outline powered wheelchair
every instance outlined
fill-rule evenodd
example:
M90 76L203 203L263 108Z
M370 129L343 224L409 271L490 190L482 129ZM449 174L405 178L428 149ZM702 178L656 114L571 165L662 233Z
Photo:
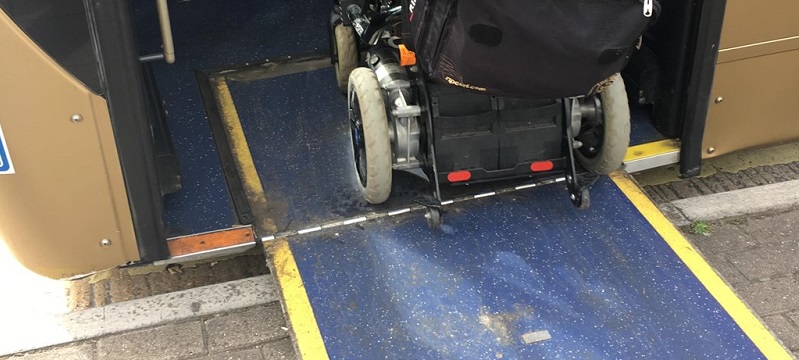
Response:
M340 0L335 2L330 21L330 53L339 87L346 95L355 165L363 198L374 205L389 199L393 170L422 169L432 184L435 200L442 202L441 187L516 178L565 177L571 201L580 209L589 206L589 188L598 177L620 168L629 143L630 113L624 82L619 75L660 6L653 0L621 0L609 2L587 2L578 0L480 1L468 0Z

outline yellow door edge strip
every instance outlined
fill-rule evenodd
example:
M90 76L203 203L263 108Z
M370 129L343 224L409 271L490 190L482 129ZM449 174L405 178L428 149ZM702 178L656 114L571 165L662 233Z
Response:
M277 240L266 247L271 259L274 271L284 300L284 308L294 335L296 347L302 359L313 360L324 360L329 358L309 300L299 271L292 252L286 240Z
M230 147L236 163L236 167L240 177L252 212L256 220L256 231L272 234L276 232L277 228L273 221L266 215L267 205L267 200L250 151L242 125L226 80L223 76L211 76L210 80L221 119L224 124Z
M663 154L678 151L680 150L680 141L672 139L668 139L632 146L630 146L627 151L624 160L625 163Z
M793 359L788 352L754 314L685 238L682 234L660 211L657 207L631 178L629 174L622 172L616 172L609 175L616 185L626 196L673 250L683 262L762 353L767 359Z

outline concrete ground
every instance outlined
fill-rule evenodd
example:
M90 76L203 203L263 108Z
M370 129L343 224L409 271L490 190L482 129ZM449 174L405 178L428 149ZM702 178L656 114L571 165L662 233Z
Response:
M176 268L124 269L67 284L40 279L18 268L10 269L6 257L0 258L3 274L0 281L0 293L22 294L0 300L0 339L0 359L176 359L284 359L295 358L274 283L260 254L247 255ZM673 170L666 168L635 176L650 196L681 229L719 273L795 355L799 355L799 200L790 196L799 192L799 144L755 153L748 158L740 154L707 163L703 177L677 182ZM32 319L57 318L57 326L50 321L27 331L20 331L20 325ZM713 205L725 217L713 220L702 214L714 214ZM46 335L40 341L23 340L31 333ZM776 198L766 196L776 192L787 195ZM782 160L770 157L775 151ZM737 168L732 165L741 163L747 165ZM22 276L9 275L6 270Z
M81 279L65 283L67 305L70 310L80 310L177 291L267 274L268 270L264 254L260 249L254 249L244 254L207 261L201 261L184 264L164 265L158 266L152 265L112 269Z
M787 211L730 218L716 222L710 222L710 234L690 234L690 226L684 228L689 234L690 239L716 270L733 288L778 337L795 355L799 355L799 206Z
M131 360L154 359L170 360L189 359L206 360L239 359L243 360L268 359L295 359L294 353L279 303L274 302L240 310L222 312L214 315L202 316L137 330L102 336L93 339L71 343L25 354L17 354L9 359L62 360Z

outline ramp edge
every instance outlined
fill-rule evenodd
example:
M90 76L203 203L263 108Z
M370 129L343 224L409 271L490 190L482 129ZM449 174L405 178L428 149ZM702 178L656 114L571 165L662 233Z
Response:
M311 305L300 273L293 254L286 240L284 239L268 243L267 251L271 256L274 272L284 300L283 305L291 327L296 348L302 359L324 360L329 358Z
M671 222L663 215L657 207L626 172L618 171L610 175L614 183L625 195L695 276L767 359L792 359L792 357L776 338L705 260L702 256Z

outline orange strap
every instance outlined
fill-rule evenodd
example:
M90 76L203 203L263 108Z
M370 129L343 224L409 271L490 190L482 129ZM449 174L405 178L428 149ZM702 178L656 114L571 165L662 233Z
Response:
M400 58L400 62L401 66L412 66L416 64L415 52L408 50L404 44L400 44L399 46Z

